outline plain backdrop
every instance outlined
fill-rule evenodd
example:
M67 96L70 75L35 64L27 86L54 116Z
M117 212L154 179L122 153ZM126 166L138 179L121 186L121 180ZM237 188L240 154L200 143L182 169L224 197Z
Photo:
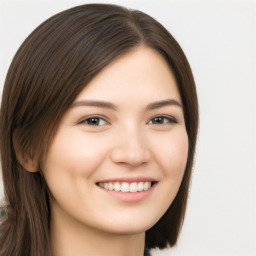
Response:
M256 105L256 6L255 1L206 1L171 1L155 0L134 1L130 0L118 1L77 1L73 0L37 1L23 1L1 0L0 5L0 86L2 90L7 69L16 51L22 42L31 31L43 21L52 15L67 8L80 4L95 2L114 3L141 10L153 16L169 30L181 45L189 60L196 80L200 105L200 128L196 160L186 218L179 241L175 248L162 251L154 250L153 255L166 256L256 256L256 135ZM2 185L0 181L0 198L3 198Z

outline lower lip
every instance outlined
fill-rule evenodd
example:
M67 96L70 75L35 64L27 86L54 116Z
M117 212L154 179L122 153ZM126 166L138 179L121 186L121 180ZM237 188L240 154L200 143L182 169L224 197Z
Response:
M147 191L135 192L134 193L132 192L124 193L126 192L120 192L112 191L99 187L101 189L105 192L111 196L112 196L120 200L125 202L134 203L139 202L145 199L150 196L150 195L153 191L156 185L157 184L153 184L153 186L149 189Z

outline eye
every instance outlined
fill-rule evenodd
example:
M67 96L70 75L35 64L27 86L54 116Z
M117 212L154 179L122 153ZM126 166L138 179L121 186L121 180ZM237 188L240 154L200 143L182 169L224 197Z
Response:
M172 123L177 123L176 119L172 117L168 116L157 116L153 118L149 121L149 125L150 124L162 125Z
M108 124L108 122L104 119L100 117L96 117L97 116L93 117L90 117L85 119L78 123L80 124L84 124L90 126L102 126Z

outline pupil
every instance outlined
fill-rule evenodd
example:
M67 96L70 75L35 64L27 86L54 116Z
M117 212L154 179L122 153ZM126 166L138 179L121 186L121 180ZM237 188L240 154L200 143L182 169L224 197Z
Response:
M163 122L163 118L161 117L156 117L154 121L156 122L154 123L162 123Z
M88 123L94 125L98 125L99 121L99 119L97 118L90 118L88 121Z

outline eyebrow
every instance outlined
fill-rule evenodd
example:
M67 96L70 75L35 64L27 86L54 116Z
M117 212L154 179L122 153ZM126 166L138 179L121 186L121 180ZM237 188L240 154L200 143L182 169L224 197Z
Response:
M75 102L71 105L71 107L84 106L88 106L104 108L116 111L118 110L118 106L117 106L110 102L105 101L89 100L83 100ZM151 103L150 104L146 106L146 110L148 111L156 109L167 106L175 106L182 107L182 104L177 101L178 100L172 99L166 99L164 100L163 100Z
M182 107L182 104L177 101L178 100L172 99L168 99L164 100L156 102L150 103L146 108L146 110L152 110L167 106L175 106Z
M116 111L118 108L118 107L110 102L103 101L87 100L83 100L75 102L71 105L71 107L82 106L90 106L104 108L114 110Z

